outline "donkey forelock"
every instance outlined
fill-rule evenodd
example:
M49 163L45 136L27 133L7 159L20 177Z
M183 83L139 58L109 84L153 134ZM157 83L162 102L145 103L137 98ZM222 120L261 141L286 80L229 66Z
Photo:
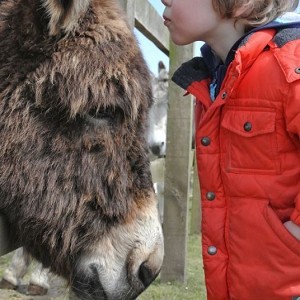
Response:
M66 31L70 31L76 26L80 16L84 14L87 10L92 0L78 0L74 1L70 0L42 0L43 4L47 10L47 12L50 18L49 25L49 30L51 35L57 34L60 27Z

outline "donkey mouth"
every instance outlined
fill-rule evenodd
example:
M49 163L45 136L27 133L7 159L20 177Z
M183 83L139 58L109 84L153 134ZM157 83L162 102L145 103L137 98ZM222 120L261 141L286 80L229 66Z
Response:
M99 277L96 265L92 264L89 268L90 269L90 273L91 274L87 275L82 272L79 272L74 276L72 284L72 289L75 295L75 299L74 300L109 300L109 299L105 291L99 278Z
M87 275L85 272L79 272L73 277L72 284L72 290L73 294L72 295L71 300L135 300L140 293L144 290L144 288L134 291L131 287L128 292L121 291L123 292L114 291L115 295L111 295L111 293L107 293L101 282L99 275L99 268L96 264L92 264L88 267L89 271Z

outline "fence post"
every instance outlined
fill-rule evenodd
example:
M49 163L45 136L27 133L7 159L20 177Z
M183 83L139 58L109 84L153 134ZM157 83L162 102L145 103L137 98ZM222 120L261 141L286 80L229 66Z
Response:
M170 81L169 84L169 105L167 127L167 147L165 167L164 218L164 222L163 226L165 242L165 256L161 274L161 279L163 282L176 280L185 283L186 278L187 245L188 233L188 220L189 198L191 148L192 136L192 119L193 103L191 95L183 97L184 91L180 88ZM184 62L192 58L193 54L193 46L191 45L181 47L175 46L171 41L170 46L170 75Z
M120 3L127 15L127 19L130 26L133 30L135 23L135 0L119 0Z

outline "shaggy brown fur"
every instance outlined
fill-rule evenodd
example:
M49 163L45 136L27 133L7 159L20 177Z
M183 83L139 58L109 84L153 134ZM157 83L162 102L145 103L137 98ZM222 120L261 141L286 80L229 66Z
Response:
M8 218L14 235L34 256L57 273L68 277L79 254L91 247L114 226L131 220L149 205L149 193L152 187L145 135L146 118L151 101L151 90L148 72L135 40L115 2L110 0L77 1L39 0L1 0L0 6L0 209Z

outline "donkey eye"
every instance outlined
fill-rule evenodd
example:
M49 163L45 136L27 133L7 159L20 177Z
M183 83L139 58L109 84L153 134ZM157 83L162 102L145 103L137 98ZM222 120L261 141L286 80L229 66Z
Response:
M114 115L114 110L110 107L108 107L104 109L97 109L95 108L89 111L88 114L91 117L97 119L113 119L115 114Z
M98 109L95 108L90 110L87 114L87 119L90 121L98 122L102 122L117 123L122 121L124 117L124 113L123 112L120 108L111 106L106 107Z

